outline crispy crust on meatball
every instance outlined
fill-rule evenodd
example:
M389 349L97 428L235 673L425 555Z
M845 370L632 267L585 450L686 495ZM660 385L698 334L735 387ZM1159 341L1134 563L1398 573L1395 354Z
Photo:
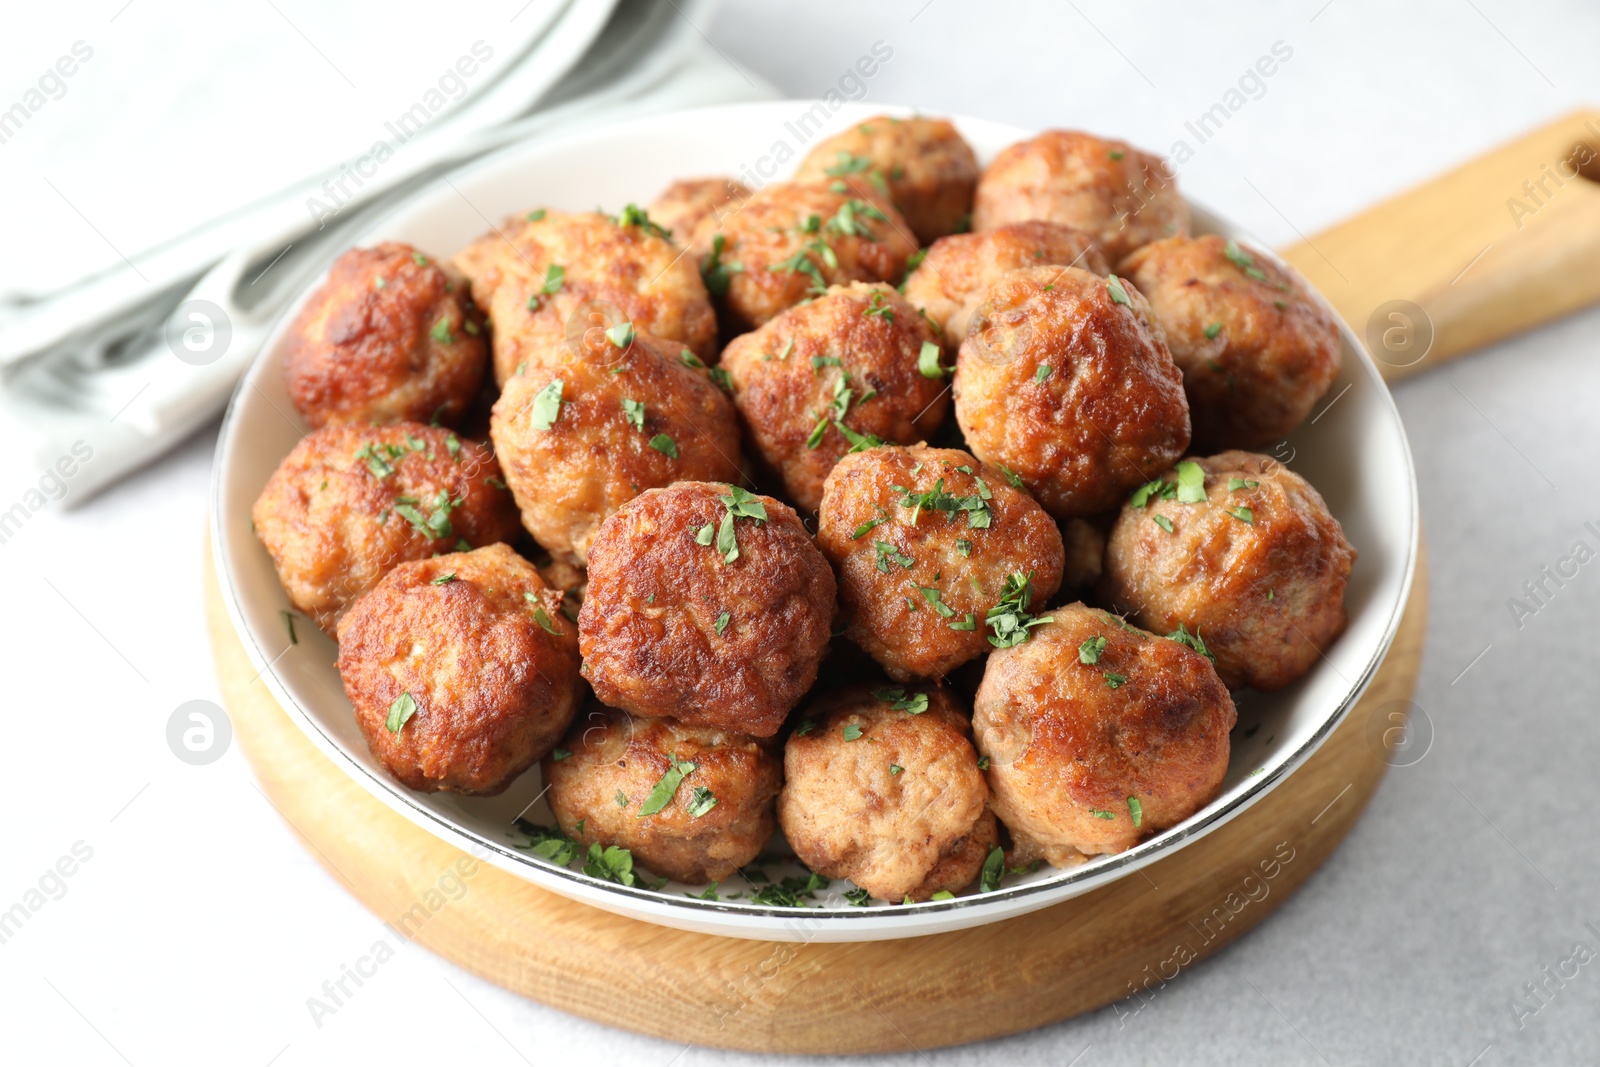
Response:
M1032 603L1042 605L1058 590L1063 570L1063 541L1052 518L1025 492L1012 487L1000 471L959 450L920 447L881 447L843 457L828 478L819 518L818 545L835 569L847 627L845 635L865 650L897 681L941 677L991 648L985 615L1003 599L1011 574L1031 575Z
M339 625L339 670L360 727L373 754L395 778L413 790L495 795L547 752L564 733L582 697L576 626L560 613L561 594L547 587L534 567L503 544L401 564L353 607ZM416 711L403 721L407 694Z
M857 184L838 192L828 184L773 184L756 191L738 211L722 219L719 232L724 241L720 251L704 265L709 277L722 279L726 285L725 305L733 317L747 329L757 327L826 286L860 281L898 283L904 274L906 260L918 248L907 224L886 198L874 199ZM716 234L706 234L703 242L710 247Z
M331 634L344 611L396 565L453 549L462 540L473 548L513 539L518 533L515 507L491 450L440 427L404 422L381 426L333 425L314 432L300 441L271 476L252 509L253 529L270 554L291 604Z
M723 880L756 857L775 830L774 802L782 783L781 763L771 743L714 727L692 726L667 718L638 718L591 701L575 720L562 746L571 756L547 756L542 765L550 806L563 832L586 850L592 845L627 847L638 861L660 875L691 884ZM683 775L668 804L651 815L640 812L665 775L686 762L694 768Z
M974 199L973 230L981 231L1028 219L1045 219L1080 228L1097 236L1113 263L1142 244L1188 232L1189 212L1165 160L1118 140L1105 139L1079 131L1052 130L1005 148L981 175Z
M738 211L754 191L732 176L674 180L648 207L648 214L653 221L670 231L673 243L688 250L695 263L710 251L710 239L726 216Z
M974 883L998 835L993 815L987 810L988 790L969 736L967 719L948 690L941 688L920 692L859 686L826 697L805 709L802 725L787 741L784 763L786 781L778 803L778 818L789 843L808 868L829 878L847 878L878 899L924 901L938 891L959 892Z
M936 432L949 406L942 375L930 378L918 369L923 344L938 342L935 328L889 285L858 283L831 289L812 302L789 309L756 330L735 339L723 352L722 365L731 379L735 402L751 440L767 464L779 474L790 497L808 512L819 506L827 473L866 436L897 443L917 442ZM841 432L834 422L842 422L856 437Z
M824 183L863 174L888 197L905 218L921 245L956 231L968 221L979 172L975 154L953 125L945 119L877 115L817 144L800 163L794 181Z
M1055 621L1035 631L1029 642L992 654L976 698L973 722L978 750L990 758L988 777L994 811L1017 839L1021 855L1038 854L1057 867L1075 865L1086 855L1118 852L1189 817L1211 800L1226 776L1236 709L1208 659L1183 644L1133 629L1111 614L1075 604L1051 609Z
M559 345L552 353L534 353L536 358L508 381L491 417L491 434L527 531L556 558L581 565L602 522L641 491L684 479L737 481L741 479L739 433L733 405L702 368L683 359L684 345L640 333L622 350L597 331L583 339L579 356ZM552 407L554 383L560 381L559 408Z
M1193 460L1204 473L1206 501L1187 504L1158 492L1150 494L1144 507L1125 506L1109 538L1098 597L1153 631L1168 634L1182 625L1202 639L1216 659L1217 672L1230 688L1279 689L1303 675L1346 626L1344 592L1357 555L1319 494L1308 482L1268 456L1236 451ZM1154 520L1158 515L1171 525L1170 534Z
M487 349L481 314L468 297L461 276L405 243L385 243L369 249L353 248L333 261L327 281L312 294L290 328L283 370L290 398L309 426L410 420L458 425L477 395L484 376Z
M1143 297L1128 282L1103 278L1079 268L1035 267L1004 274L986 293L959 351L953 389L957 419L974 455L1016 472L1048 511L1064 520L1114 508L1129 490L1168 468L1187 448L1190 429L1181 376Z
M989 287L1003 275L1013 270L1042 265L1076 266L1103 276L1110 271L1103 252L1091 234L1042 219L1004 225L988 231L944 237L934 243L919 266L908 275L904 288L907 301L920 308L940 326L947 352L953 356L966 336L969 323Z
M1265 255L1213 234L1197 238L1174 238L1147 245L1126 258L1122 266L1149 301L1185 381L1196 448L1261 448L1282 440L1305 419L1339 373L1341 359L1339 325L1332 312L1310 294L1299 276Z
M494 380L503 385L522 363L531 363L555 344L631 321L638 331L687 345L702 361L716 358L717 322L703 283L692 260L649 225L623 225L605 214L547 210L508 220L457 255L454 263L471 281L473 297L487 311L493 327Z
M682 482L637 496L604 523L590 548L587 595L579 618L585 674L601 701L639 716L672 716L688 724L718 727L762 737L771 736L814 681L828 643L836 595L834 576L793 510L777 500L705 482Z

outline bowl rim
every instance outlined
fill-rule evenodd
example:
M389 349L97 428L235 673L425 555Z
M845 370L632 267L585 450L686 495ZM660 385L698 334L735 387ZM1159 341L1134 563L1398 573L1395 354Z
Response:
M878 938L922 936L932 917L978 907L995 915L963 926L987 924L1060 902L1123 877L1166 856L1224 824L1263 798L1303 765L1352 712L1390 650L1412 593L1419 556L1421 522L1415 463L1395 400L1363 341L1309 281L1307 290L1335 316L1343 341L1377 389L1380 403L1396 429L1406 471L1405 558L1397 595L1373 653L1338 704L1301 745L1224 805L1203 811L1125 851L1059 870L1056 876L988 892L881 908L826 908L762 905L671 895L641 886L625 886L551 863L487 837L418 802L403 785L358 761L296 700L274 670L274 660L255 640L233 577L232 555L222 523L224 494L243 398L289 320L326 273L313 276L264 328L262 344L232 392L219 432L213 466L208 527L218 587L238 640L274 699L320 750L380 801L437 837L534 884L592 905L618 910L602 898L623 898L629 917L658 913L664 925L706 930L702 917L724 915L764 926L761 930L716 929L721 935L772 939L794 934L793 924L805 920L876 928ZM672 110L511 145L445 174L463 180L506 166L515 156L556 151L582 141L619 137L636 126L697 118L711 123L726 113L826 106L821 99L784 98ZM397 216L439 191L432 182L370 221L356 238L356 245L372 240ZM1287 267L1272 248L1186 196L1193 211ZM959 127L978 126L1014 131L1019 140L1041 132L955 112L939 113ZM864 102L846 105L839 114L915 114L913 107ZM764 928L771 920L788 920L782 929ZM918 929L893 930L894 923Z

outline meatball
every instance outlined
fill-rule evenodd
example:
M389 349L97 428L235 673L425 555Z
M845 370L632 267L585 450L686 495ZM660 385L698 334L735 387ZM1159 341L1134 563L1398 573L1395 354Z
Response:
M922 245L969 226L978 167L974 152L951 123L943 119L919 117L902 118L880 114L817 144L803 159L795 175L794 181L822 183L864 175L881 194L888 196Z
M327 281L312 294L290 328L284 370L289 397L309 426L410 420L458 425L476 398L484 376L487 350L481 315L468 297L460 275L404 243L385 243L369 249L350 249L332 263Z
M1057 223L1035 220L1007 225L981 233L951 235L934 243L919 266L909 274L903 289L908 301L919 308L940 327L946 350L953 358L987 289L1003 275L1013 270L1040 265L1076 266L1104 276L1110 269L1097 242L1086 233Z
M720 230L708 238L714 250L702 266L711 287L725 294L728 311L745 328L756 328L792 305L833 285L857 281L898 283L904 274L907 258L918 249L906 222L885 198L874 200L857 187L846 186L842 192L821 184L774 184L755 192L738 211L721 220Z
M1057 867L1076 865L1087 855L1125 851L1144 837L1180 823L1209 802L1219 790L1228 766L1236 709L1208 659L1184 644L1136 630L1109 613L1074 604L1053 609L1054 622L1036 631L1031 641L992 654L976 697L973 724L979 752L989 757L988 779L994 811L1011 832L1021 856L1038 855Z
M352 608L340 623L338 667L360 728L375 758L401 783L416 791L448 791L477 795L497 795L560 740L581 700L577 629L560 611L561 594L545 585L535 568L503 544L400 564Z
M687 724L734 730L760 737L771 736L814 681L828 644L836 594L834 576L793 510L783 503L727 485L685 481L640 495L605 521L590 548L587 594L579 618L585 674L600 701L639 716L672 716Z
M866 651L897 681L941 677L990 649L990 626L1011 625L998 620L1026 612L1030 601L1042 605L1058 590L1063 574L1063 542L1054 521L1026 492L1012 487L1001 473L960 450L920 447L881 447L844 457L827 478L816 542L835 570L849 638Z
M1052 130L1005 148L983 172L975 192L972 228L981 231L1028 219L1043 219L1077 227L1096 236L1114 263L1137 247L1155 240L1188 233L1189 211L1178 191L1171 167L1161 157L1140 151L1129 144L1074 131Z
M662 876L692 884L723 880L757 856L775 830L774 801L782 784L782 768L772 743L715 727L688 725L669 718L643 719L591 702L574 722L562 747L545 758L542 767L549 803L561 829L587 851L594 844L630 849L636 861Z
M1143 298L1131 284L1071 267L1034 267L1008 273L988 289L960 348L954 382L956 416L973 454L1015 473L1053 515L1064 520L1114 508L1128 491L1169 467L1185 450L1191 433L1181 377Z
M486 447L441 428L415 423L397 423L383 426L334 425L313 432L298 443L271 476L252 509L253 530L271 555L290 603L331 635L342 613L396 565L454 549L479 547L513 539L519 532L515 507L494 457Z
M1310 294L1299 276L1266 255L1215 235L1194 238L1173 238L1148 245L1131 254L1122 266L1149 301L1175 361L1183 374L1197 448L1260 448L1282 440L1305 419L1339 373L1341 359L1339 325L1331 310Z
M1357 554L1311 484L1269 457L1238 451L1181 462L1174 471L1136 492L1123 509L1108 540L1098 597L1155 632L1190 632L1214 655L1218 674L1230 688L1279 689L1303 675L1346 626L1344 592Z
M741 458L736 414L727 396L715 385L697 358L678 342L612 331L611 337L597 332L579 339L577 354L558 344L508 380L491 416L491 434L527 531L558 560L582 565L601 522L640 492L682 479L739 480Z
M725 217L739 210L753 192L748 186L730 176L676 180L649 205L648 214L653 221L667 230L673 243L687 249L696 263L711 250L711 238Z
M974 882L997 839L996 822L987 807L988 790L971 742L967 718L947 689L916 691L862 685L832 694L805 708L803 721L787 741L784 758L785 782L778 804L778 817L787 840L802 863L827 878L847 878L878 899L924 901L937 892L958 892Z
M684 344L702 360L715 359L718 323L694 263L664 237L662 229L636 210L615 218L596 212L576 214L540 209L506 222L456 256L455 263L471 281L473 298L488 311L493 330L494 379L503 386L521 364L530 363L564 340L576 345L583 336L631 321L638 331Z
M723 352L722 367L730 377L735 401L754 446L782 480L789 496L805 510L814 511L821 502L824 480L841 455L885 441L911 444L935 433L948 407L935 329L890 286L859 283L830 289L814 301L789 309L760 328L735 339Z

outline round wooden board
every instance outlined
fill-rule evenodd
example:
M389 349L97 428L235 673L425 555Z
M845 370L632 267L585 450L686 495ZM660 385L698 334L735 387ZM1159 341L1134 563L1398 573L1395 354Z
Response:
M852 944L759 942L684 932L631 920L550 893L470 857L412 824L372 796L323 755L284 712L257 676L229 620L209 562L206 583L208 625L220 683L235 732L271 801L335 877L380 918L396 926L454 865L471 872L467 892L418 926L414 938L443 957L504 987L583 1017L680 1042L771 1052L858 1053L926 1049L1016 1033L1145 993L1261 922L1320 866L1354 825L1388 768L1370 728L1411 697L1423 644L1427 599L1425 561L1419 560L1416 583L1392 649L1357 708L1311 759L1263 801L1162 861L1099 890L1028 915L961 932L895 941Z

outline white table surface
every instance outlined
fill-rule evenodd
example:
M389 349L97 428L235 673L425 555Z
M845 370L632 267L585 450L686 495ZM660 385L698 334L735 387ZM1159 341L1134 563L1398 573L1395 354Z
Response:
M1416 456L1431 554L1433 607L1417 700L1436 730L1426 759L1392 771L1356 830L1320 873L1268 921L1214 959L1185 971L1153 998L986 1045L871 1058L883 1064L1393 1063L1593 1063L1600 1055L1600 955L1560 984L1546 977L1574 955L1600 954L1600 859L1592 813L1600 804L1600 564L1588 564L1519 629L1506 601L1580 539L1600 547L1594 475L1600 402L1600 312L1588 312L1418 378L1396 390ZM237 748L206 767L180 763L164 740L168 716L185 700L218 698L200 612L200 568L214 425L164 461L76 512L49 505L0 547L3 758L13 785L0 854L0 911L19 901L74 845L93 854L0 950L0 1059L7 1063L284 1065L359 1062L746 1064L761 1058L640 1038L524 1001L408 945L335 1014L313 1022L306 1001L381 936L382 926L312 859L262 796ZM1279 243L1290 242L1574 106L1600 101L1600 11L1587 2L1304 0L1246 18L1246 5L1009 4L1007 21L950 0L884 3L744 0L703 29L721 51L795 95L820 95L878 39L895 53L867 86L867 99L1114 133L1163 152L1277 40L1294 55L1180 172L1185 191ZM18 99L31 74L122 6L118 0L82 17L86 31L8 37L0 105ZM40 475L11 444L0 450L0 511L19 500ZM93 242L95 235L66 221L58 240ZM81 189L119 179L73 174Z

